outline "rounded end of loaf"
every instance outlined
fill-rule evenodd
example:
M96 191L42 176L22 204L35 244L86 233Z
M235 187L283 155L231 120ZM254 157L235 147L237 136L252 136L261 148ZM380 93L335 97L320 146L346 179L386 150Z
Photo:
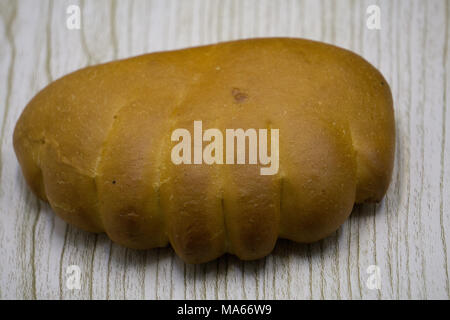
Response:
M356 150L357 172L356 203L367 203L380 202L385 195L390 184L393 170L395 153L395 140L396 136L395 127L395 120L392 95L389 85L381 73L375 68L367 62L365 62L366 68L368 69L367 74L362 73L361 91L367 96L361 98L363 102L369 106L365 108L373 108L376 112L370 112L366 116L362 115L363 119L356 124L358 134L354 134L353 143ZM370 125L369 129L363 129L365 125Z
M36 194L41 200L47 201L44 184L43 183L42 172L37 163L41 144L45 143L44 139L33 142L26 136L26 121L27 115L24 111L21 115L15 127L13 135L13 147L21 169L26 182L34 194Z

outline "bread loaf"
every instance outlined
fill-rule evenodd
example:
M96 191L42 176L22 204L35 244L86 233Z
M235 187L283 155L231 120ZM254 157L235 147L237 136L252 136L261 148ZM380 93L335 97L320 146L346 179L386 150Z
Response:
M299 242L313 242L332 234L351 213L354 203L372 202L381 200L389 185L394 159L395 128L391 93L387 83L378 71L358 55L331 45L302 39L268 38L235 41L175 51L148 54L82 69L51 83L34 97L20 116L14 132L14 148L25 178L32 191L50 204L56 214L69 223L91 232L106 232L113 241L130 248L145 249L171 245L179 256L188 263L206 262L229 252L244 260L263 257L271 252L279 236ZM194 136L193 121L201 121L204 130L215 128L225 134L227 129L278 130L279 134L279 167L275 174L261 175L262 163L252 164L185 163L175 164L170 156L175 145L172 134L178 128L184 128Z

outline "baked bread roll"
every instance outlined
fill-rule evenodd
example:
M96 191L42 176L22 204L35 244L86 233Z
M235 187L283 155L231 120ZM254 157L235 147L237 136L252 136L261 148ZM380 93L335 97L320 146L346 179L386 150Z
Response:
M380 201L389 185L394 159L395 130L392 97L388 84L378 71L358 55L332 45L300 39L268 38L235 41L181 50L149 54L82 69L53 82L35 96L23 111L14 130L14 148L25 178L32 191L51 205L56 214L69 223L87 231L106 232L113 241L130 248L145 249L171 245L179 256L188 263L200 263L212 260L229 251L244 260L261 258L272 251L278 237L300 242L313 242L332 234L348 217L355 203ZM184 128L194 136L194 121L201 121L203 129L216 128L225 135L226 129L277 129L279 133L279 167L275 174L261 174L262 162L241 164L173 163L174 129ZM244 154L251 157L248 143ZM213 155L225 158L225 153Z

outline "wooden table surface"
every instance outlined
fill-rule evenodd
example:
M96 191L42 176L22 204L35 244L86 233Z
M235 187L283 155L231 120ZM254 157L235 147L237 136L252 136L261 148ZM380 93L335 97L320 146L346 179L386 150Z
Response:
M449 299L450 189L450 117L448 92L450 88L449 36L450 2L437 0L427 1L331 1L217 1L72 1L0 0L0 299L74 299L78 298L111 299L218 299L417 299L428 298ZM332 236L318 243L306 245L280 240L272 255L258 261L242 262L230 254L204 265L185 265L170 248L145 251L133 251L111 243L105 235L90 234L69 226L54 215L47 204L39 201L26 186L12 148L12 134L15 123L27 102L48 83L80 67L139 54L235 39L263 36L303 37L332 43L357 52L382 71L392 89L396 114L397 142L394 175L388 194L380 204L356 207L349 220ZM381 30L369 30L366 25L368 5L377 4L381 10ZM81 29L67 29L67 7L74 4L81 8ZM78 274L67 268L73 264L79 267L80 289L73 288L68 281ZM381 282L380 290L367 285L367 281L378 275ZM379 269L367 268L375 264Z

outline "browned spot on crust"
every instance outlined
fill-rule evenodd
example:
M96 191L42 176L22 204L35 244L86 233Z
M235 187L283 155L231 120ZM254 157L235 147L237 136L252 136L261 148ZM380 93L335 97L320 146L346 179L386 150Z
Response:
M232 88L232 90L231 92L234 98L235 102L239 103L243 103L244 102L248 99L248 95L246 93L240 92L242 91L238 88Z

